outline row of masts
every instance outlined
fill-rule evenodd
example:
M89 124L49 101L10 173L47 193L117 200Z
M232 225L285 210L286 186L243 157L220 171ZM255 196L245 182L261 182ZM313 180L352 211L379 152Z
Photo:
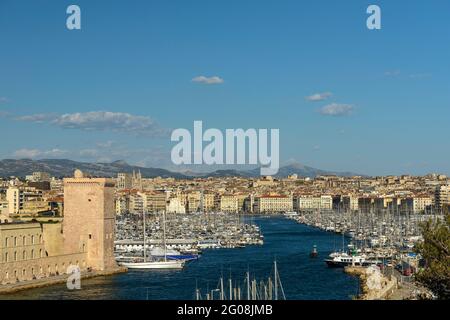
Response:
M249 270L247 271L244 281L244 285L246 288L246 292L242 291L240 284L234 283L231 277L228 280L228 288L225 288L225 285L223 275L220 279L217 288L211 290L207 289L206 295L202 295L200 289L197 287L195 291L195 299L198 300L280 300L278 299L286 300L284 290L279 275L276 261L274 261L273 280L271 276L267 278L267 281L262 280L258 281L255 277L252 281Z
M394 249L398 248L402 250L421 238L421 231L420 226L422 222L430 220L435 221L443 218L439 211L430 211L430 214L405 211L399 211L394 208L375 212L371 211L365 212L361 210L356 211L342 210L317 210L306 212L301 212L297 215L289 217L299 222L316 227L323 230L348 235L354 240L363 248L381 247Z

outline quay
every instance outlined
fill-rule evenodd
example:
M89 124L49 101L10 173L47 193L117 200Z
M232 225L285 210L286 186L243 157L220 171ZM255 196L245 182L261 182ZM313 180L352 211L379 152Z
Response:
M20 291L38 288L46 287L58 284L66 283L68 278L71 275L65 274L56 276L31 280L0 286L0 300L3 298L7 298L7 294L14 293ZM103 271L99 270L85 271L81 272L81 280L93 278L103 276L108 276L116 274L123 273L127 272L127 268L120 266L113 269Z

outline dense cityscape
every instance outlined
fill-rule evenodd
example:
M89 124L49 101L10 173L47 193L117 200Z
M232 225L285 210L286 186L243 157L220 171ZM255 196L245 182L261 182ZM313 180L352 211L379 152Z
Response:
M421 176L353 177L321 176L314 178L304 178L293 175L283 178L264 177L260 178L227 177L209 178L195 178L183 180L171 178L143 178L139 172L132 173L119 173L116 178L115 199L115 211L117 215L129 213L155 212L178 213L213 212L266 214L308 210L336 210L356 212L376 212L389 211L419 213L430 213L448 208L450 190L447 176L438 174ZM13 219L23 219L48 215L61 218L64 214L64 205L63 180L42 172L36 172L22 179L14 177L1 179L1 200L0 204L2 220Z

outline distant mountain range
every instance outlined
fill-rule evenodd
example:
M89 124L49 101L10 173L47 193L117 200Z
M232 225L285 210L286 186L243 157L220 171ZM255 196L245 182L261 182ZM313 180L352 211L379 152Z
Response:
M41 160L21 159L5 159L0 161L0 176L5 177L13 176L22 177L38 171L47 172L56 177L65 177L72 176L75 169L79 169L92 176L107 177L111 177L115 176L120 172L127 172L140 171L143 177L149 178L158 177L162 177L166 178L170 177L184 179L199 177L229 177L233 176L248 177L256 177L260 176L260 168L249 170L218 170L208 173L199 173L188 171L181 173L158 168L149 168L130 165L122 160L109 163L94 163L80 162L64 159L45 159ZM315 177L321 175L354 176L359 174L348 172L337 172L321 170L303 165L299 163L293 163L280 168L277 177L285 177L289 175L296 174L302 177Z

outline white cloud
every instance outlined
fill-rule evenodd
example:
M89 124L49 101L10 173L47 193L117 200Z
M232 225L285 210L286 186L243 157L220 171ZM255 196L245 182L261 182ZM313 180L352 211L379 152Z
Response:
M311 95L307 97L306 96L306 100L311 101L322 101L327 99L332 96L332 93L330 92L326 92L322 93L318 93Z
M202 76L197 76L192 79L192 82L200 83L205 84L221 84L225 81L223 79L217 76L208 77Z
M14 157L19 159L24 158L36 159L37 158L57 158L66 155L68 152L64 150L58 149L57 148L49 150L29 149L23 148L25 149L20 149L15 151L13 154Z
M168 130L160 127L152 118L145 116L138 116L127 113L103 111L92 111L92 112L65 114L61 115L49 114L39 114L22 116L15 119L17 120L41 123L47 122L56 126L67 129L78 129L88 131L106 131L123 132L137 134L143 134L156 137L160 136L164 136L168 134Z
M333 103L323 107L318 110L320 114L328 116L343 116L350 115L352 112L354 108L352 105L346 104L341 104Z
M21 116L16 118L16 120L32 122L39 123L43 123L49 121L55 120L58 116L55 114L48 114L40 113L42 114L37 114Z
M400 70L389 70L391 71L387 71L383 74L386 76L391 77L396 77L400 75L401 74Z

